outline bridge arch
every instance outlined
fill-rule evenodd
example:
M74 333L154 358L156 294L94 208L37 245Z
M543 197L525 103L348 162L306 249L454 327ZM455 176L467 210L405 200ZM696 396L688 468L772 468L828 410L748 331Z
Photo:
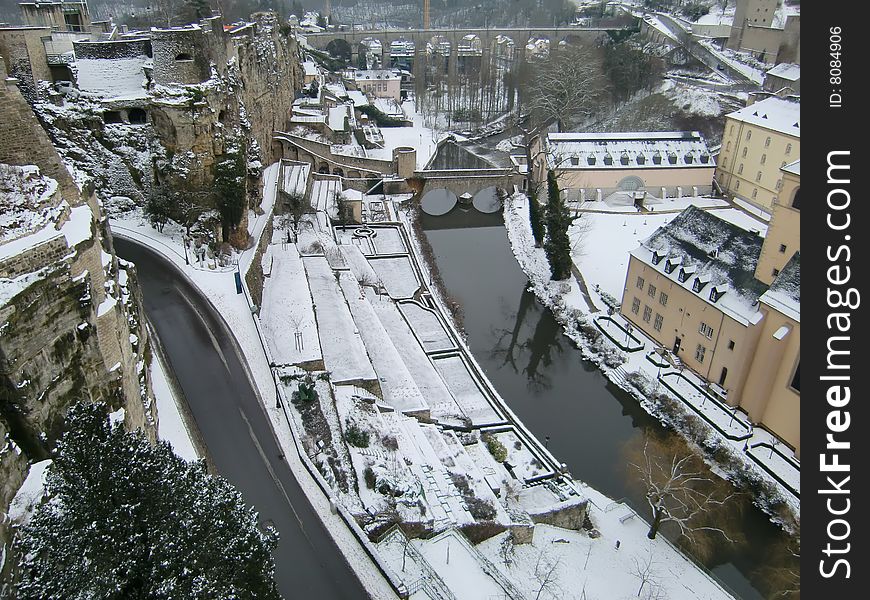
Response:
M340 60L343 60L349 64L352 60L353 50L351 44L346 40L342 38L334 38L325 45L325 50L333 57Z

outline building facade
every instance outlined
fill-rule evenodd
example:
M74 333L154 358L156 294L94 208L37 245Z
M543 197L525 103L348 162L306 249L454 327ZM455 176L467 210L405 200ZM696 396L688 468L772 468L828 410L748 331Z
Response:
M401 102L401 76L396 72L389 70L360 70L353 73L352 79L358 90L379 98L391 98L397 102Z
M557 175L560 187L569 200L599 201L617 192L637 193L641 192L657 198L709 194L712 190L715 163L701 134L697 132L632 132L628 133L552 133L535 139L531 152L532 156L542 156L534 162L536 182L546 181L546 170L553 170Z
M793 101L772 97L749 105L726 116L724 133L716 171L716 181L724 194L741 199L770 213L783 184L781 168L797 160L800 155L800 104Z
M792 231L795 221L790 213L781 218L766 239L696 207L690 207L667 225L660 228L631 253L620 312L624 317L658 344L677 356L681 364L719 388L730 405L743 407L753 422L767 428L800 453L799 416L800 272L799 233ZM759 269L783 260L780 255L787 256L775 277L758 278ZM778 252L785 239L787 252Z

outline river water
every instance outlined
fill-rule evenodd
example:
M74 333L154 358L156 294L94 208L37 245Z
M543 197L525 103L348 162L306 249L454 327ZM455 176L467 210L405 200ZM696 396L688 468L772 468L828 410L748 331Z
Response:
M557 458L567 463L572 474L612 498L623 499L648 520L649 508L640 493L631 486L624 453L626 447L648 431L663 432L661 424L647 414L631 396L609 382L593 364L585 361L553 317L526 289L528 281L512 254L501 213L485 215L471 208L456 208L442 216L422 215L422 224L435 255L436 264L449 293L462 305L469 348L505 401L539 439L549 438L548 446ZM738 525L747 541L736 545L720 542L704 564L741 599L756 600L771 596L772 577L767 569L784 563L787 536L756 508L746 503Z

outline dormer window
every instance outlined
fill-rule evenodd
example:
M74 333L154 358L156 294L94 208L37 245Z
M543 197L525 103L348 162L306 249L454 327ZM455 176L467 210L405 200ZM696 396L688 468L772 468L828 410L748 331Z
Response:
M684 156L684 160L685 164L692 164L694 159L694 158L691 154L687 154Z
M643 155L639 155L636 157L636 161L638 165L644 165L645 163L645 156Z
M578 156L574 156L570 157L571 166L578 166L579 164L579 157Z
M665 266L665 272L668 274L672 273L681 261L678 258L677 260L667 259Z
M604 156L604 164L608 166L610 166L614 163L612 157L609 153Z
M704 164L705 164L709 163L710 157L710 156L706 154L702 154L700 157L700 162Z
M697 292L701 292L704 287L707 283L706 281L702 281L700 277L696 277L693 283L693 291Z
M653 163L659 166L662 162L662 158L660 153L657 153L653 155Z
M659 264L664 257L663 255L658 254L658 252L654 250L652 257L652 261L654 265L655 265Z
M588 165L592 166L596 164L596 158L594 155L590 155L589 157L588 155L587 161Z
M694 272L695 268L690 266L688 267L682 267L678 276L678 280L682 283L688 280L688 279Z
M710 301L714 303L725 294L725 289L719 289L714 286L710 291L710 295L709 297Z
M674 165L678 164L677 163L677 155L673 153L669 153L668 158L668 160L669 164Z
M627 153L623 153L621 156L620 161L623 166L627 166L629 163L629 157Z

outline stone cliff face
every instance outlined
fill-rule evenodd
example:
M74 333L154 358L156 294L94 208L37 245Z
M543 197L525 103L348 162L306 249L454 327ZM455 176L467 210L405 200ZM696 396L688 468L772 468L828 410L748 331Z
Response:
M10 502L25 477L30 463L48 457L63 430L65 413L74 401L104 401L113 409L123 408L126 427L143 429L152 439L156 439L157 416L149 375L150 351L134 268L114 255L110 231L95 197L87 188L83 194L65 168L13 81L0 84L0 106L4 115L17 114L14 126L4 119L4 135L0 137L0 211L3 226L0 235L0 450L0 542L8 542L10 525L5 518Z
M152 31L153 65L147 69L148 86L135 101L83 93L80 98L37 102L34 107L67 163L72 164L98 183L97 193L111 211L141 204L154 184L196 192L209 189L215 164L228 156L241 152L247 165L246 187L251 208L259 206L259 182L262 166L281 158L281 146L272 142L273 130L285 128L296 92L302 86L302 72L297 39L281 31L273 14L261 13L249 25L225 32L219 17L189 27Z

